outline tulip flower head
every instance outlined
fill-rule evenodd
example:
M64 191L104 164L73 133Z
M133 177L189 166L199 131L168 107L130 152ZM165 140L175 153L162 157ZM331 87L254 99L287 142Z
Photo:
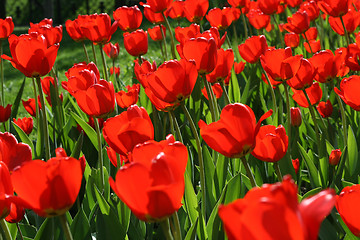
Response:
M33 128L33 118L31 117L23 117L25 118L20 118L16 120L17 119L13 118L13 122L18 126L28 135L32 132Z
M173 1L167 10L166 9L165 15L173 19L180 19L185 17L184 6L185 2L181 0L176 0L174 1Z
M116 100L117 103L119 107L124 108L128 108L128 107L137 103L139 96L140 88L140 84L135 84L131 86L126 86L127 90L127 92L123 91L120 91L115 94Z
M259 35L261 36L253 36L247 39L244 43L239 45L238 48L239 52L241 56L245 61L250 63L253 64L257 62L262 54L268 49L268 45L266 39L264 35Z
M298 174L299 169L300 167L300 163L298 158L296 159L292 159L292 164L294 168L296 174Z
M124 38L124 46L127 52L131 55L136 57L142 55L146 54L148 50L148 39L147 32L141 29L130 33L127 33L127 32L123 34Z
M113 43L108 43L104 45L103 48L104 51L109 58L112 59L112 60L117 58L119 54L119 45L118 43L112 44Z
M219 30L223 30L228 28L235 19L234 20L233 9L231 8L224 8L222 9L218 8L214 8L210 10L206 16L206 18L209 22L212 27L217 27Z
M14 24L12 18L13 17L7 17L4 19L0 19L0 40L3 40L8 38L12 33L14 29Z
M322 94L322 90L318 82L314 82L311 86L305 89L306 92L309 98L311 105L315 105L321 100ZM305 95L303 91L301 90L297 90L292 88L293 93L295 93L292 96L293 100L302 107L308 108L309 106L309 104Z
M166 38L166 27L162 25L158 25L152 28L148 28L148 32L150 37L153 41L162 41L163 39L163 33Z
M302 121L302 117L300 108L296 107L291 107L290 111L291 121L291 125L295 127L299 127L301 125Z
M323 118L327 118L330 117L333 111L333 107L330 101L330 100L325 101L327 102L321 102L318 104L317 109L320 114Z
M206 14L207 11L209 7L209 1L207 0L186 0L184 6L185 16L189 22L194 23L200 23L200 22Z
M0 161L0 177L1 181L0 188L0 219L2 219L9 215L10 211L10 209L11 201L9 201L7 196L9 195L13 195L14 192L12 183L10 178L10 174L8 168L4 162Z
M340 149L335 149L331 151L329 158L329 164L333 166L335 166L339 163L341 156L342 153Z
M288 47L295 48L299 45L300 39L299 35L295 33L286 33L284 37L284 41L286 46Z
M0 123L5 122L10 118L11 114L11 109L12 105L10 104L9 104L5 107L0 105Z
M340 89L336 88L335 86L334 90L341 98L344 102L352 108L357 111L360 111L360 97L358 93L358 92L360 88L360 76L354 75L351 76L343 79L340 84Z
M118 25L121 30L126 32L130 32L135 30L140 27L143 17L143 16L140 10L137 5L129 7L127 6L123 6L116 9L113 13L113 17L115 21L118 21Z

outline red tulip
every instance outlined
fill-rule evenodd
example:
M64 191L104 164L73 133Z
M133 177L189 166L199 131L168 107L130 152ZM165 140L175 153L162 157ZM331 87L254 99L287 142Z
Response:
M206 80L212 83L223 81L230 74L231 74L232 67L234 64L234 54L232 50L233 49L229 49L225 50L221 48L217 50L217 62L214 70L210 73L206 75Z
M341 153L342 154L340 149L335 149L331 151L329 158L329 164L335 166L339 163L341 157Z
M283 25L284 29L290 32L295 32L293 33L299 34L304 33L309 28L310 24L310 20L306 12L297 11L297 12L292 15L292 16L287 18L288 23L286 23Z
M299 45L300 39L299 35L295 33L286 33L284 37L284 41L286 46L288 47L295 48Z
M311 105L315 105L321 100L322 94L322 90L318 82L314 82L310 87L305 90L310 100ZM294 93L292 97L294 101L302 107L308 108L309 106L307 99L302 90L298 90L292 89Z
M301 125L302 121L302 117L300 108L296 107L291 107L290 110L291 121L291 125L295 127L299 127Z
M336 87L335 86L334 91L341 97L344 102L352 108L357 111L360 111L360 96L358 92L360 88L360 76L354 75L351 76L343 79L340 84L340 90Z
M310 53L315 53L321 50L321 45L320 40L309 40L309 44L308 42L304 42L304 46L307 52ZM309 45L310 42L310 46ZM309 47L311 46L311 48Z
M141 12L137 5L129 7L125 6L124 6L117 8L113 13L113 17L115 21L118 21L118 25L121 30L126 32L130 32L135 30L140 27L143 17Z
M354 10L350 11L348 11L342 18L344 22L345 27L348 33L349 34L353 33L359 25L360 23L360 13ZM339 17L329 17L329 23L332 29L338 34L344 36L345 34L345 32L341 21Z
M348 0L322 0L318 2L318 4L319 8L325 13L333 17L339 17L345 15L348 11Z
M280 81L276 81L273 79L271 79L273 78L269 75L268 74L266 79L266 77L265 74L262 74L261 78L263 81L263 83L264 81L267 85L268 83L267 79L268 77L269 80L270 82L273 87L273 89L276 89L276 85L277 86L281 84L283 83Z
M234 62L234 69L236 74L239 74L244 70L245 66L246 63L244 62L238 62L240 63Z
M145 4L149 6L152 11L156 13L161 13L167 10L168 8L171 4L173 0L147 0L147 2Z
M124 46L127 52L131 55L137 57L137 56L146 54L148 50L148 41L147 32L141 29L130 33L125 33L123 34L124 38Z
M220 39L220 34L218 29L215 27L211 27L210 29L196 35L196 38L198 38L202 37L208 40L210 40L212 37L215 41L216 45L218 49L222 46L225 40L226 36L227 33L225 32L223 36Z
M18 126L28 135L32 132L33 128L33 118L31 117L23 117L25 118L20 118L16 120L17 119L13 118L13 122Z
M22 103L25 109L31 116L36 117L36 103L34 98L30 98L26 101L22 100ZM41 110L41 106L39 103L39 107Z
M171 215L179 209L182 205L181 201L184 193L184 175L186 166L188 159L187 147L180 142L175 141L173 136L169 135L166 140L160 142L150 141L137 145L134 149L131 155L131 162L121 167L117 173L115 182L111 177L109 178L110 186L118 196L132 211L140 220L147 221L159 221ZM125 181L131 181L133 184L123 184Z
M250 24L255 28L260 30L266 28L270 23L270 16L263 13L260 9L256 8L257 9L251 9L246 16L247 16Z
M245 7L245 8L247 7L248 8L250 4L250 1L248 0L228 0L228 3L234 8L240 8L240 9Z
M185 16L189 22L196 23L200 23L200 22L206 14L207 11L209 7L209 1L207 0L186 0L184 6Z
M200 32L200 26L196 24L191 24L190 26L186 27L181 27L179 26L175 28L175 37L177 41L181 44L182 44L186 43L184 42L191 38L195 38Z
M104 45L103 48L104 51L109 58L113 60L117 58L119 54L119 45L118 43L112 44L113 43L108 43Z
M206 16L206 18L209 22L212 27L216 27L220 30L222 30L227 29L231 24L233 20L234 22L234 17L232 13L233 9L231 8L224 8L222 9L218 8L214 8L210 10Z
M149 5L142 5L144 8L144 15L148 21L149 21L154 24L160 24L164 22L165 20L162 14L160 13L156 13L152 11Z
M81 29L81 24L84 23L84 18L81 17L81 15L79 15L78 18L72 21L73 20L68 20L65 22L65 26L68 34L73 40L78 42L83 41L87 39L84 35Z
M55 86L54 78L50 76L45 76L47 77L41 78L41 83L42 89L45 95L50 95L50 85L53 84L51 85Z
M5 122L10 118L11 114L11 109L12 105L10 104L9 104L5 107L4 107L0 105L0 123Z
M253 36L247 39L244 43L239 45L238 48L239 52L241 56L245 61L250 63L253 64L257 62L262 54L268 49L268 45L266 39L264 35L259 35L261 36Z
M117 157L117 153L110 147L106 147L107 154L110 161L115 167L118 167ZM120 165L123 165L124 163L128 163L128 161L129 161L127 157L119 154L120 161Z
M270 15L275 14L278 10L278 8L280 4L280 0L258 0L258 5L261 11L268 15Z
M345 62L346 64L351 70L356 71L360 71L360 66L359 62L360 56L360 49L356 43L352 44L349 44L349 45L346 50L346 55Z
M137 79L144 88L148 88L147 79L147 75L151 74L152 72L156 71L157 67L155 61L152 64L148 61L143 61L141 65L139 65L139 63L137 59L135 61L134 72Z
M213 71L216 65L217 59L217 47L214 38L207 39L202 37L192 38L188 40L182 45L178 45L177 48L180 56L188 60L192 59L195 60L197 70L198 70L199 74L205 74L209 73Z
M113 35L117 28L118 24L117 20L112 24L111 25L111 20L109 15L105 13L101 13L103 14L99 14L85 15L85 19L84 24L81 25L81 29L84 35L87 38L96 45L100 44L104 44L110 41L112 35Z
M115 73L118 78L120 74L120 68L119 67L115 67ZM114 68L112 67L110 67L110 74L113 75L114 73Z
M175 109L176 107L180 105L180 102L174 103L169 103L164 101L156 96L149 87L144 89L145 92L152 104L154 105L157 110L167 112L171 110L171 111Z
M306 32L302 34L303 37L306 41L306 37L309 41L312 40L316 40L318 33L317 28L315 27L310 27Z
M150 37L153 41L162 41L163 39L162 33L166 38L166 27L162 25L156 25L158 26L156 26L152 28L148 28L148 32ZM159 27L161 26L161 28Z
M148 88L152 91L155 96L166 103L175 104L184 100L189 97L195 85L198 76L196 68L194 61L188 61L184 59L179 60L181 61L173 60L167 61L162 64L157 70L148 75L147 80L147 84Z
M251 108L246 105L238 103L230 104L224 107L221 113L219 121L207 125L202 119L198 122L200 133L205 142L209 145L209 147L222 154L227 157L234 158L239 158L251 152L255 146L255 139L260 127L261 122L272 114L272 109L263 115L257 123L256 122L255 116Z
M21 143L19 143L13 134L7 132L3 133L0 132L0 150L1 148L0 157L0 162L4 162L9 170L12 171L23 164L24 163L32 160L32 156L31 149L27 144Z
M62 25L53 27L52 24L40 24L42 23L34 24L30 23L30 27L31 26L28 31L29 35L30 34L34 32L37 32L38 34L42 34L45 38L46 39L47 47L60 43L60 42L62 39Z
M304 1L300 6L299 10L301 11L305 11L308 15L311 22L318 18L319 17L320 11L316 2L316 1L311 0L309 1Z
M295 8L299 6L302 2L302 0L287 0L285 1L286 3L287 4L293 8Z
M329 50L323 50L313 55L309 60L315 68L316 69L315 80L322 83L328 82L330 81L337 76L341 66L341 60L340 56L336 56Z
M333 107L330 101L330 100L325 101L327 102L321 102L318 104L317 109L320 114L323 118L327 118L330 117L333 111Z
M139 96L140 88L140 84L134 84L131 86L126 86L127 90L127 92L123 91L119 91L119 92L115 94L116 100L117 103L119 107L124 108L128 108L128 107L137 103Z
M6 217L10 213L10 209L11 201L8 200L8 196L6 195L13 195L14 192L13 187L11 180L9 171L5 163L1 161L0 162L0 178L1 182L0 187L0 219L2 219Z
M265 184L260 188L254 188L249 191L243 199L239 199L227 205L221 205L219 208L219 215L223 222L226 234L230 240L237 239L303 239L314 240L318 239L319 228L321 223L330 212L335 204L335 192L331 189L325 190L298 203L297 188L289 175L284 177L283 183Z
M58 44L47 47L46 41L44 36L36 33L30 34L25 34L18 36L12 34L9 38L9 45L11 54L13 58L3 54L1 57L6 60L9 60L13 66L23 73L27 77L40 77L45 75L49 73L55 62L56 57L59 46Z
M89 116L89 120L87 121L88 125L90 125L95 131L96 129L94 119L93 117ZM104 120L103 118L97 118L97 119L99 126L100 131L103 128ZM83 131L82 127L78 124L77 125L77 129L80 133L81 132Z
M360 197L360 184L356 184L354 185L345 187L337 197L336 195L336 201L335 206L340 215L342 219L350 230L355 236L360 237L360 223L358 219L358 217L360 213L360 208L358 204Z
M266 125L261 127L260 128L258 133L256 136L256 144L254 149L251 153L253 156L262 161L269 162L276 162L282 159L285 155L287 151L288 147L288 137L286 134L285 128L281 125L277 127L270 125Z
M212 87L212 90L216 98L218 99L222 96L223 92L223 90L220 84L218 83L216 83L210 87ZM209 100L209 99L206 88L205 87L201 89L202 94L203 94L206 99Z
M70 157L54 157L47 161L35 160L24 163L21 167L14 170L11 177L15 192L17 193L18 203L22 203L25 208L29 208L36 212L39 216L46 217L50 217L62 215L66 213L71 208L75 201L79 192L83 173L80 160Z
M4 19L0 19L0 40L3 40L8 38L12 33L14 29L14 24L12 20L12 17L7 17Z
M296 174L298 174L298 173L300 166L299 159L298 158L296 159L292 159L292 164L294 168Z
M145 109L136 105L131 105L127 110L116 116L108 119L105 123L103 128L103 132L104 138L111 148L121 155L127 156L137 144L150 140L154 138L154 128L151 121L149 116Z
M25 213L25 211L23 207L19 205L14 204L16 203L11 203L10 206L10 211L9 215L5 218L6 221L10 223L17 223L21 221L24 217Z
M177 0L173 1L168 9L166 10L165 15L168 16L173 19L178 19L183 18L185 17L185 13L184 8L185 2L181 0Z
M300 90L311 86L312 85L315 73L315 70L312 64L307 59L301 58L300 62L300 66L298 70L294 76L285 82L292 88Z

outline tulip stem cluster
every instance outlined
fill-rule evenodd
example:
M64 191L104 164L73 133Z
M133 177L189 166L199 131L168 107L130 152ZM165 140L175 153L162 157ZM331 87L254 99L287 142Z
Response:
M102 148L101 133L99 125L99 120L96 118L94 118L94 122L95 128L97 134L98 150L98 156L99 164L101 179L101 192L104 188L104 185L105 181L104 180L103 163Z
M103 65L103 69L106 82L107 81L109 81L108 72L107 68L106 61L103 50L103 48L102 44L99 44L99 47L102 59ZM115 73L115 69L113 69L114 71Z
M174 59L178 58L176 56L175 49L175 45L174 38L172 32L171 27L167 18L164 13L163 11L162 14L165 20L166 28L168 29L170 37L171 42L171 46L172 58ZM165 40L165 38L163 39ZM165 41L163 42L165 43Z
M69 225L67 221L66 216L65 214L61 215L59 217L60 222L62 226L62 230L63 229L66 240L73 240L73 237L71 232L70 229Z
M82 41L82 44L86 59L86 63L89 63L90 62L88 53L86 47L85 43L86 42Z

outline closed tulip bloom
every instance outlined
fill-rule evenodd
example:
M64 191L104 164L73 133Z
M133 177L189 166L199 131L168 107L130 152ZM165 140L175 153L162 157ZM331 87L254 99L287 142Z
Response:
M32 132L33 128L33 118L31 117L23 117L25 118L20 118L16 120L17 119L13 118L13 122L18 126L28 135Z
M113 43L108 43L103 46L103 49L107 56L111 59L116 59L118 57L119 53L119 45L118 43L112 44Z
M209 73L213 71L216 65L217 61L217 47L214 38L207 39L203 37L199 37L197 38L193 38L188 40L182 45L178 45L177 49L181 57L191 61L191 59L195 60L197 71L201 74L205 74Z
M259 61L260 56L268 49L268 45L266 39L264 35L259 35L261 36L253 36L247 39L244 43L239 45L238 48L239 52L241 56L245 61L250 63L253 64Z
M168 103L175 104L184 100L189 97L195 85L198 76L196 68L194 61L188 61L184 59L179 60L181 61L173 60L167 61L158 67L158 69L148 76L147 83L154 95L163 101Z
M171 4L173 0L147 0L146 5L149 5L151 10L156 13L161 13L168 9L168 8Z
M45 37L36 33L30 34L25 34L18 36L12 34L9 38L9 45L12 58L8 56L3 54L1 57L6 60L10 61L12 65L25 75L25 76L30 78L35 77L40 77L45 75L49 73L53 66L55 62L56 57L59 46L58 44L48 47L46 41Z
M129 207L136 217L144 221L160 221L168 217L178 210L182 205L181 201L184 193L184 175L188 158L187 147L180 142L175 141L173 136L169 135L166 140L160 142L150 141L137 145L134 149L131 155L131 161L120 168L116 175L115 182L110 176L109 181L111 187L119 198ZM132 184L124 184L124 181L131 181Z
M65 71L65 76L67 77L68 81L64 81L61 83L62 87L66 90L71 94L78 90L84 90L88 87L88 83L91 83L91 81L87 81L87 78L91 78L95 81L100 79L100 74L98 69L96 65L92 62L91 61L88 65L84 62L80 62L82 63L77 63L72 66L66 73Z
M304 42L304 46L305 48L308 53L312 53L312 54L317 52L321 50L321 44L320 40L309 40L309 44L308 42ZM310 47L309 45L310 42Z
M258 0L258 5L261 11L268 15L270 15L275 14L278 10L278 8L280 4L280 0Z
M245 62L238 62L240 63L234 62L234 70L236 74L240 74L244 69L246 64Z
M8 195L13 195L14 192L13 187L10 176L9 170L5 163L1 161L0 162L0 178L1 182L0 187L0 219L2 219L9 215L10 211L11 200L10 202L8 199Z
M358 203L360 199L360 184L356 184L354 185L345 187L337 197L336 195L336 201L335 206L340 215L342 219L350 230L355 236L360 237L360 223L358 219L360 212L360 208Z
M206 78L208 82L214 83L222 81L230 74L231 74L232 67L234 64L234 54L232 49L229 49L225 50L221 48L217 50L217 62L214 70L210 73L206 75Z
M35 100L34 98L30 98L26 101L22 100L22 103L25 109L31 116L36 117L36 105ZM39 105L40 110L41 109L41 105Z
M5 107L0 105L0 123L5 122L10 118L11 114L11 109L12 105L10 104L9 104Z
M270 125L266 125L261 127L260 128L258 133L256 136L256 144L254 149L251 153L253 156L262 161L269 162L276 162L282 159L285 155L287 151L288 147L288 137L286 134L285 128L281 125L277 127Z
M12 20L12 17L7 17L4 19L0 19L0 40L7 39L12 33L14 29L14 24Z
M207 0L186 0L184 5L185 15L185 16L189 22L196 23L200 23L200 22L206 14L207 11L209 7L209 1Z
M298 90L306 88L311 86L312 85L315 73L315 70L312 64L307 59L303 58L301 58L300 62L300 66L296 73L293 77L286 81L287 84L291 87Z
M218 8L214 8L210 10L206 16L206 18L209 22L212 27L216 27L220 30L223 30L228 28L231 24L234 19L234 17L232 13L233 9L231 8L226 8L226 7L222 9Z
M10 223L17 223L21 221L24 217L25 211L23 207L19 205L14 204L16 203L11 203L10 207L10 211L9 215L5 218L6 221Z
M156 26L152 28L148 28L148 32L150 37L153 41L162 41L163 39L162 32L166 38L166 27L162 25L156 25L158 26ZM161 26L161 28L159 27Z
M316 40L317 36L318 36L318 32L316 27L310 27L306 32L302 34L303 37L306 41L306 37L309 41L312 40Z
M266 28L270 23L270 16L263 13L260 9L256 8L257 9L250 9L250 10L246 16L247 16L250 24L255 28L259 30L262 29Z
M298 174L299 169L300 167L300 163L298 158L296 159L292 159L292 164L294 168L296 174Z
M311 22L318 18L320 13L320 10L316 2L317 1L311 0L309 1L304 1L300 6L299 10L301 11L305 11L308 15Z
M309 28L310 24L310 20L306 12L296 11L298 12L294 13L291 17L288 17L288 22L283 25L284 29L290 32L295 32L293 33L299 34L303 33Z
M48 47L60 43L60 42L62 39L62 34L63 30L61 25L53 27L52 25L48 24L30 24L31 26L28 31L29 34L36 32L39 34L45 35L44 36L46 40L47 46Z
M136 57L142 55L146 54L148 50L148 39L147 32L141 29L130 33L124 33L124 46L127 52L131 55Z
M180 0L176 0L174 1L173 1L168 9L166 10L165 15L173 19L178 19L183 18L185 17L185 13L184 9L185 1Z
M327 102L321 102L318 104L317 109L320 114L323 118L327 118L330 117L333 111L333 107L330 101L330 100L325 101Z
M244 156L252 151L255 146L255 139L260 127L262 121L272 114L272 109L263 115L257 123L256 122L255 116L251 108L246 105L238 103L230 104L224 107L221 113L219 120L208 125L201 119L198 123L200 130L200 134L209 147L227 157L234 158L238 158Z
M284 36L284 41L286 46L288 47L295 48L299 45L300 39L299 35L295 33L286 33Z
M349 44L346 50L346 55L345 62L346 64L351 70L356 71L360 71L360 66L359 62L360 56L360 50L359 46L355 43L351 44Z
M126 32L130 32L135 30L139 28L141 24L143 17L143 16L140 10L137 5L129 7L127 6L123 6L116 9L113 13L113 17L115 21L118 21L118 25L121 30Z
M301 125L302 121L302 117L300 108L296 107L291 107L290 111L291 121L291 125L295 127L299 127Z
M140 84L134 84L131 86L126 86L127 90L127 92L123 91L119 91L119 92L115 94L117 104L122 108L128 108L128 107L137 103L139 96L140 88Z
M339 17L345 15L348 11L348 0L322 0L318 2L318 4L319 8L325 13L333 17Z
M342 154L340 149L335 149L331 151L329 158L329 164L335 166L339 163L341 157L341 153Z
M17 193L18 202L23 204L24 207L31 209L36 212L39 216L46 217L51 217L63 215L71 208L75 201L79 192L83 174L80 160L70 157L54 157L47 161L37 160L29 161L13 171L11 177L15 192Z
M360 76L354 75L351 76L343 79L340 84L340 89L336 88L335 86L334 91L341 97L344 102L352 108L357 111L360 111L360 95L358 94L360 87Z
M23 143L19 143L13 134L7 132L3 133L0 132L0 150L1 148L0 157L0 161L5 163L10 171L12 171L16 168L20 166L25 162L30 161L32 160L32 156L31 149L27 144Z
M310 100L311 105L315 105L321 100L322 94L322 90L318 82L314 82L312 85L305 90ZM308 108L309 106L307 99L302 90L298 90L292 89L294 93L292 96L293 100L302 107Z
M120 74L120 68L119 67L115 67L115 74L118 78ZM114 67L110 67L109 71L110 69L110 74L113 75L114 73Z
M153 11L151 9L149 5L143 5L144 9L144 15L147 20L154 24L159 24L164 22L165 20L162 14L163 13L156 13Z
M177 41L181 44L182 44L186 43L184 42L191 38L195 38L200 32L200 26L196 24L191 24L190 26L186 27L181 27L179 26L175 28L175 37Z
M297 187L289 175L284 177L283 182L272 184L265 184L260 188L254 188L249 191L243 199L239 199L227 205L220 205L219 210L219 215L224 225L225 231L229 240L252 239L289 239L314 240L318 239L318 235L321 223L334 207L335 201L335 193L333 189L324 190L313 196L305 199L300 203L298 203Z
M298 7L302 2L302 0L287 0L285 1L286 3L287 4L293 8Z
M108 119L105 123L103 128L103 132L104 138L111 148L121 155L127 156L129 152L131 152L136 145L143 142L154 139L154 128L149 116L145 109L136 105L131 105L127 110L116 116Z
M65 23L65 27L68 34L74 41L78 42L83 41L87 39L84 35L81 29L81 25L82 21L81 22L81 17L76 18L78 19L72 20L67 20Z
M216 83L210 87L212 87L212 90L216 98L218 99L222 96L223 92L223 90L220 84L218 83ZM201 89L201 91L204 96L208 101L209 99L209 98L205 87Z
M350 11L349 11L341 18L343 19L346 30L348 33L349 34L353 33L356 30L360 23L360 13L354 10ZM338 17L329 17L329 23L332 29L338 34L342 36L346 35L340 18Z
M45 95L50 95L50 87L51 85L55 86L54 78L50 76L46 76L46 77L41 78L41 83L42 89Z
M309 60L315 68L316 69L315 80L322 83L328 82L330 81L337 76L341 66L342 61L341 60L340 56L336 56L329 50L323 50L313 55Z
M106 147L106 151L109 159L111 163L112 163L114 167L118 167L117 157L117 153L110 147ZM127 157L119 154L120 159L120 163L121 167L124 163L128 163L128 161L129 161Z
M112 25L111 23L111 19L109 15L104 13L101 14L97 14L87 15L86 14L84 23L81 27L81 29L84 35L85 36L92 42L96 45L100 44L104 44L110 41L112 35L113 35L117 28L118 24L116 20Z
M228 0L228 3L234 8L240 8L240 9L247 6L248 7L250 1L246 0Z

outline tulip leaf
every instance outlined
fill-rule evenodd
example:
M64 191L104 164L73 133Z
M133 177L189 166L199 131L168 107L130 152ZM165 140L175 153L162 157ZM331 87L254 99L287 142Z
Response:
M42 158L44 150L44 142L43 131L44 133L43 127L44 127L42 123L41 125L42 119L42 111L39 111L38 117L39 119L38 118L37 139L35 149L35 158L33 155L33 159L37 159Z
M13 125L20 138L22 142L30 146L30 147L32 151L32 156L36 155L34 153L34 146L32 142L26 133L18 126L13 122Z
M130 219L131 215L131 211L123 201L119 200L118 199L117 209L119 217L120 224L123 226L124 226L125 230L127 231L129 227ZM114 194L113 196L117 198Z
M73 157L77 159L81 156L80 155L83 143L84 134L85 133L81 132L75 145L73 150L71 154L71 157Z
M232 191L227 191L224 198L224 204L227 204L239 198L240 197L241 183L241 178L242 178L246 177L242 175L242 172L241 175L239 174L236 175L232 178L230 180L227 184L226 187ZM249 185L249 189L251 189L251 185L249 180L250 187ZM224 190L225 192L225 189Z
M82 240L91 239L90 224L82 208L80 208L80 209L73 220L73 221L70 227L71 228L71 232L73 236L73 239L78 240Z
M206 146L203 146L203 154L205 173L205 177L206 197L206 201L207 209L211 211L214 205L216 200L215 200L213 192L213 183L215 168L212 158L208 149Z
M125 239L126 237L126 232L123 227L120 223L118 217L116 213L116 210L109 206L109 214L103 214L99 211L96 217L96 225L97 239Z
M98 148L97 135L95 130L88 124L76 114L74 112L70 112L71 115L75 120L81 127L87 135L92 143L96 149L96 150L100 150Z
M23 93L24 90L26 77L25 77L22 83L15 100L13 106L12 104L11 112L11 116L12 118L16 118L17 116L18 111L20 103Z
M227 176L228 172L228 167L229 159L227 158L223 155L219 154L218 159L216 163L216 173L214 177L214 183L216 194L216 200L223 190Z
M358 150L356 138L354 133L350 125L348 127L348 137L347 141L348 151L348 157L345 162L345 177L347 177L347 180L353 179L355 174L359 172L358 169Z
M328 177L329 167L329 158L327 154L325 140L325 134L322 134L321 137L320 146L318 146L319 148L319 162L320 167L319 171L321 172L322 182L322 186L326 186L327 185L329 176Z
M102 195L99 190L96 186L97 185L94 185L95 193L96 198L98 202L100 209L102 213L102 214L109 215L110 207L106 200L105 199Z
M23 236L24 237L26 237L32 239L36 236L37 232L37 230L34 226L26 224L20 223L18 224L20 229Z
M317 187L317 188L312 189L304 194L301 198L303 200L320 192L322 189L321 187Z
M195 240L196 235L196 231L198 224L198 220L197 218L194 224L192 224L192 225L188 231L185 237L185 240Z
M321 186L319 181L318 174L319 174L315 165L314 164L314 163L299 142L298 143L298 147L302 156L305 161L306 164L309 171L310 182L312 186L313 187L317 187Z
M184 209L187 213L189 217L191 224L194 224L197 219L199 215L198 210L197 212L198 206L198 204L196 195L191 181L190 178L186 172L185 174L185 183L184 202Z
M240 89L238 81L238 79L235 73L234 68L232 68L231 73L231 79L229 89L229 93L231 93L231 98L229 99L233 101L231 102L240 102L240 95L241 97Z
M43 222L34 239L35 240L48 240L50 235L54 237L54 239L58 239L61 231L60 222L57 218L46 218L44 222Z

